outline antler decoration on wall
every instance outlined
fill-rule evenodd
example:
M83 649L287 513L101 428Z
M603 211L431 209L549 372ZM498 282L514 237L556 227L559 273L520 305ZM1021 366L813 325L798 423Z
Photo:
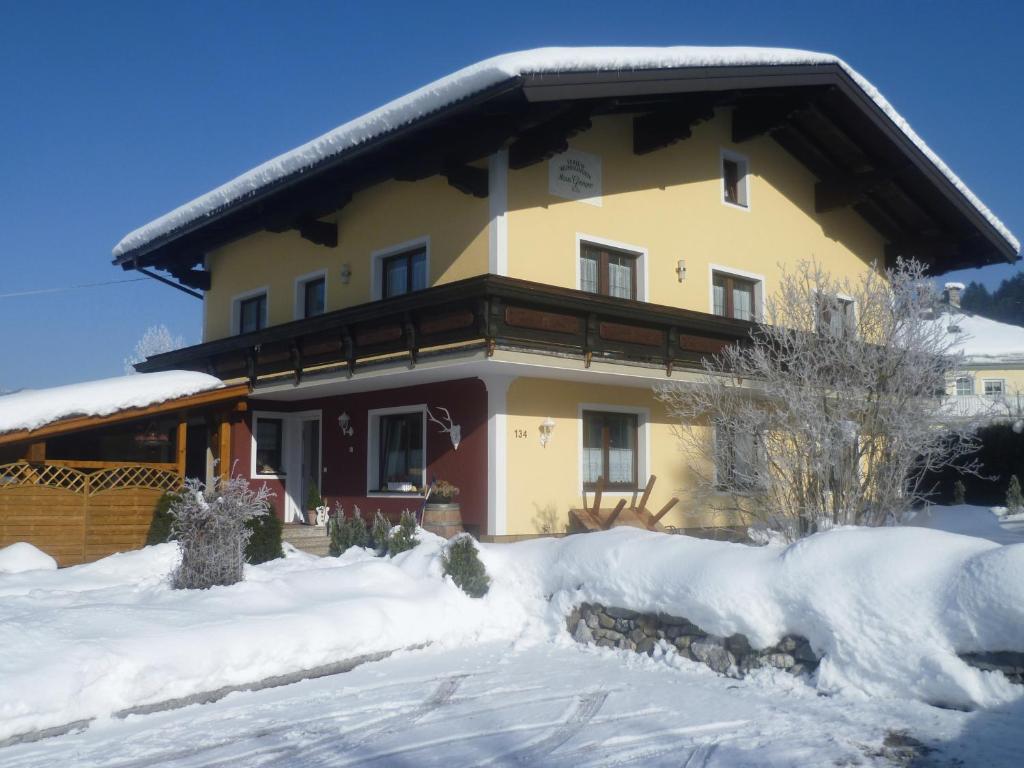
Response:
M432 421L441 427L441 432L449 434L454 449L457 450L461 441L461 425L454 424L449 412L446 408L441 407L437 407L437 411L442 412L446 423L433 415L428 407L426 413L427 417Z

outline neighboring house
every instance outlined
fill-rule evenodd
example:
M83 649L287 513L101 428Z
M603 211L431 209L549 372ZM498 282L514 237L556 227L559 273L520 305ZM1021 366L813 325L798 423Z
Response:
M955 351L963 354L962 370L950 385L948 405L955 413L966 417L985 416L996 420L1019 419L1024 417L1024 327L1001 322L965 312L960 307L961 283L946 283L944 305L938 319L952 339Z
M186 476L226 475L230 466L230 422L240 419L246 406L247 384L227 386L214 377L192 371L174 371L79 383L37 390L25 390L0 396L0 547L25 540L56 558L61 567L94 560L144 545L157 500L166 491L180 489Z
M143 371L188 368L252 384L250 411L232 430L240 471L275 488L284 519L298 520L310 485L317 484L327 501L393 514L421 503L423 487L436 477L458 484L464 521L477 534L497 536L560 528L601 476L613 498L631 496L656 474L654 509L692 482L688 464L713 458L681 455L671 418L651 392L658 382L692 380L703 356L747 335L784 268L815 258L839 278L856 278L903 255L925 259L938 272L1017 259L1019 244L864 79L832 56L770 49L596 49L533 50L487 60L426 86L266 163L126 236L114 249L115 263L184 286L203 299L204 343L153 357L137 367ZM662 522L679 527L729 522L695 512L683 503Z

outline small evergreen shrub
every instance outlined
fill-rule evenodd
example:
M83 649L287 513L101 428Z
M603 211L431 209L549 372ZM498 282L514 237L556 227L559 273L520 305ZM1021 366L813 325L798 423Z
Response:
M1018 514L1024 510L1024 495L1022 495L1021 485L1017 475L1011 475L1006 497L1006 506L1009 514Z
M255 565L283 557L282 540L283 524L268 503L268 509L267 513L250 519L246 524L251 534L245 549L246 562Z
M179 542L181 562L172 575L172 587L176 589L205 589L213 586L234 584L243 580L246 551L252 531L249 525L251 520L268 514L270 493L265 485L254 491L245 478L237 477L226 480L219 479L209 486L195 479L186 480L185 488L171 503L169 510L172 518L171 536Z
M966 488L962 480L958 480L954 483L953 490L953 505L962 505L966 503Z
M170 492L164 492L156 502L153 516L147 536L146 545L152 545L164 543L170 540L171 533L172 517L170 511L170 507L177 495Z
M357 506L351 517L346 517L343 509L339 504L335 514L329 522L329 535L330 539L329 550L329 555L337 557L351 547L364 547L368 545L369 532Z
M313 517L308 522L312 523L315 522L315 513L318 508L324 505L320 492L314 480L310 478L309 485L309 489L307 493L305 510L307 515Z
M476 598L482 597L489 591L490 579L480 559L473 540L469 534L460 534L452 539L442 556L443 572L451 577L455 584L471 597Z
M386 517L382 514L380 510L377 510L372 528L370 534L370 540L368 546L372 547L378 556L384 556L388 550L388 542L390 535L391 526Z
M388 554L392 557L399 553L413 549L420 542L416 535L416 524L413 514L407 509L402 512L398 528L391 534L388 540Z

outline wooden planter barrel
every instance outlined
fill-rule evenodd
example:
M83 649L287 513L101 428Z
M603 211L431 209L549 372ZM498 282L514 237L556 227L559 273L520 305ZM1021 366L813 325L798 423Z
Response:
M423 509L422 524L423 528L437 535L447 539L463 531L460 505L456 503L427 503Z

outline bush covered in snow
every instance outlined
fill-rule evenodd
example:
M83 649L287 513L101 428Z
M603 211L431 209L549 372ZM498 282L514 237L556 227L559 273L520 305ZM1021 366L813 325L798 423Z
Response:
M329 554L335 557L339 556L352 547L368 547L369 533L365 522L358 507L355 507L352 516L346 517L343 507L339 505L334 516L330 520L328 527L329 539Z
M1008 514L1018 514L1024 511L1024 495L1022 495L1021 485L1017 475L1011 475L1006 497L1006 505Z
M416 533L416 522L412 513L407 509L402 512L399 525L390 535L388 541L388 554L393 557L397 554L414 548L419 542Z
M385 516L377 509L371 529L367 546L373 548L378 556L384 556L388 551L388 544L390 536L391 525Z
M487 574L484 565L480 559L473 538L468 534L461 534L452 539L442 555L442 566L444 574L450 576L456 585L471 597L478 598L483 597L490 589L490 578Z
M254 517L248 520L246 525L250 532L245 551L246 562L253 565L259 564L283 557L282 540L283 524L280 518L271 510L266 514Z
M170 510L171 505L177 495L169 491L162 494L156 503L153 516L147 536L146 545L154 545L164 543L170 540L173 519Z
M214 586L234 584L242 580L246 550L252 531L248 524L255 518L268 515L270 493L265 485L254 491L243 477L237 477L226 480L218 479L210 487L195 479L187 479L185 489L171 502L170 513L172 517L171 534L180 546L181 562L172 575L172 586L177 589L204 589Z

